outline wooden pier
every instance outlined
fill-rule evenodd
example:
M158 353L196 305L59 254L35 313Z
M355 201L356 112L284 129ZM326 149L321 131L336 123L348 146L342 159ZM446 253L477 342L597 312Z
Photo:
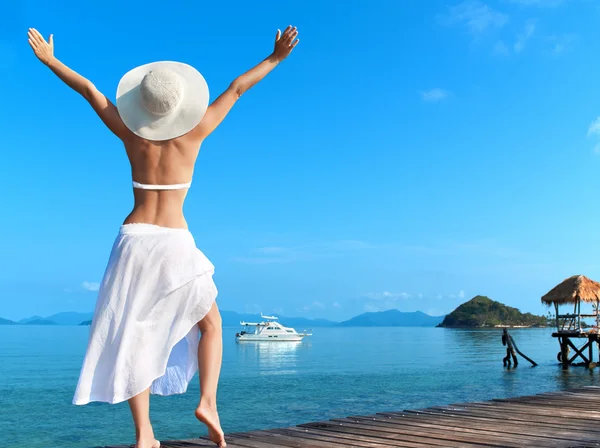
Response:
M579 448L600 447L600 387L589 387L533 396L436 407L418 410L379 413L366 416L353 416L325 421L303 424L293 427L228 434L227 439L229 448L345 448L349 447L380 448L475 447L552 447ZM162 442L162 448L205 447L215 447L213 443L204 439ZM125 446L104 448L127 448Z

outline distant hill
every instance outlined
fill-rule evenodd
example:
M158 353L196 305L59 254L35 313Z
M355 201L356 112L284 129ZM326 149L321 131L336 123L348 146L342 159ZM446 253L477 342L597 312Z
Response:
M18 321L17 323L22 324L26 324L29 322L37 320L43 320L44 318L40 316L36 315L35 315L28 318L25 318Z
M44 319L52 321L59 325L79 325L82 321L91 320L93 316L92 312L85 313L71 312L62 312L47 317Z
M61 312L47 317L43 317L36 315L28 318L22 319L17 323L22 324L31 324L31 322L38 322L34 324L38 325L42 324L38 321L50 321L56 325L78 325L84 321L91 320L93 316L92 312L85 313L71 312Z
M15 322L11 320L0 318L0 325L17 325L17 322Z
M451 328L468 328L491 327L500 325L513 326L546 326L548 323L546 318L542 316L537 316L530 313L521 313L518 309L507 306L499 302L494 301L485 296L477 296L469 301L461 305L446 317L439 326Z
M376 312L370 312L361 314L346 321L339 323L338 326L349 327L436 327L444 318L444 316L430 316L420 311L414 312L402 312L396 309L386 310L388 311Z
M292 317L278 316L281 324L288 327L298 327L297 330L319 327L331 327L337 324L337 322L331 321L324 319L310 319L299 317ZM239 326L240 321L255 322L259 322L265 320L258 314L238 313L233 311L219 310L223 321L223 326Z
M58 325L57 323L46 319L34 319L36 320L31 320L25 323L24 325L34 325L36 326L41 325L45 326L50 325Z
M62 312L47 317L35 316L21 320L16 324L39 325L90 325L93 317L93 313ZM305 329L316 327L332 327L338 323L324 319L310 319L298 317L290 317L278 316L283 325ZM222 317L224 326L239 326L240 321L258 322L263 320L259 314L238 313L233 311L221 310L220 312Z

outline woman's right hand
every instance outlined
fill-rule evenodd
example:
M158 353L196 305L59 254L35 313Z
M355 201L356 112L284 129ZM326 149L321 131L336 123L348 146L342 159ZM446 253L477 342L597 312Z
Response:
M291 53L295 46L299 43L299 39L296 39L298 35L298 31L297 28L290 25L286 28L282 34L280 30L277 31L274 50L273 55L278 61L281 61L287 57Z
M54 58L53 35L50 35L48 43L44 38L35 28L30 28L28 32L29 43L33 50L36 56L40 61L46 65L49 65Z

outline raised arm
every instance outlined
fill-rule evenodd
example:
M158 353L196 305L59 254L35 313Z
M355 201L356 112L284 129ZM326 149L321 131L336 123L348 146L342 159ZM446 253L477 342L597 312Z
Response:
M47 66L66 84L85 98L105 124L115 135L124 140L133 135L127 128L122 121L114 104L100 92L96 88L92 82L77 73L58 60L54 55L54 48L53 35L50 35L48 43L36 29L29 29L28 33L29 43L38 59Z
M205 115L193 132L201 139L206 138L223 120L229 112L237 100L248 90L260 81L290 54L299 41L297 38L298 34L297 28L290 25L284 30L283 34L278 30L276 36L274 50L270 55L259 64L237 78L231 83L227 90L220 95L209 107Z

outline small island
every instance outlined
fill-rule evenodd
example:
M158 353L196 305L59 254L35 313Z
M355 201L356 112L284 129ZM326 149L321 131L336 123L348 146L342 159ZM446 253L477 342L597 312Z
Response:
M547 317L534 315L530 313L522 313L517 309L492 300L485 296L477 296L469 301L461 305L444 318L443 322L437 327L452 328L475 328L498 327L544 327L548 326L548 321Z

